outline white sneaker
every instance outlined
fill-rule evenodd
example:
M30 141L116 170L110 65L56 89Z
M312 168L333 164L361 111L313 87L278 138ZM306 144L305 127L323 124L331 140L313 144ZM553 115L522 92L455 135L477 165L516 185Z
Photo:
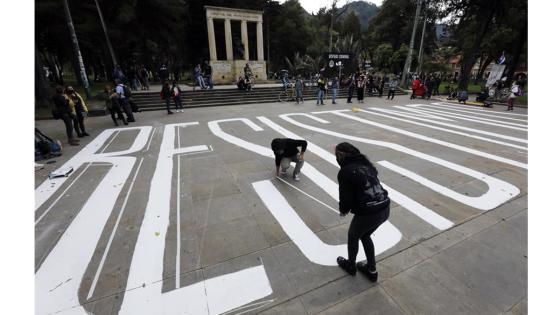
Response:
M175 112L178 113L179 111L180 110L176 109Z
M300 177L298 173L297 175L294 175L293 179L296 181L300 181Z
M185 111L182 109L179 111L183 113Z

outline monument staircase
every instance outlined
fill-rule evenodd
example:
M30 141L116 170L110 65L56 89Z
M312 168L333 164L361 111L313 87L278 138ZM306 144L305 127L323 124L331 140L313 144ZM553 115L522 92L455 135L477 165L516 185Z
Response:
M182 103L185 108L216 106L237 105L279 102L279 95L282 91L282 87L258 87L258 85L249 92L236 89L227 89L195 90L187 89L182 92ZM142 111L160 110L165 110L165 101L160 99L159 91L138 91L133 93L132 99ZM317 87L311 87L304 90L303 97L305 102L315 102L317 95ZM343 88L338 90L337 102L345 102L348 94L347 88ZM405 95L405 92L398 89L394 95ZM331 102L330 92L325 99L326 104ZM352 101L357 103L356 96L356 90ZM383 94L386 97L388 89L386 88ZM174 108L173 101L170 107ZM368 98L367 91L365 97Z

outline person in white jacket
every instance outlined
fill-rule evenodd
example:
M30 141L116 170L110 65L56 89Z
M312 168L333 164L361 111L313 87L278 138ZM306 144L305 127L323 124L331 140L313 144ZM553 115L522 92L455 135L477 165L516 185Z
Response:
M516 81L514 81L511 87L510 91L510 95L508 99L508 106L507 111L513 111L514 102L517 96L520 96L520 88Z

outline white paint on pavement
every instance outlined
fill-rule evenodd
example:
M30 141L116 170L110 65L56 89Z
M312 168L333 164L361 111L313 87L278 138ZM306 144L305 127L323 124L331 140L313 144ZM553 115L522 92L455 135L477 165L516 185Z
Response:
M527 148L523 146L513 144L506 142L475 135L467 133L435 126L405 119L400 118L389 115L382 114L365 110L360 110L360 112L376 116L388 118L421 126L428 128L442 131L463 136L480 140L484 141L498 144L511 147L524 150L527 150Z
M262 298L272 293L269 281L263 266L243 270L239 272L227 274L162 294L162 279L166 234L169 224L170 203L174 155L210 150L208 146L203 145L175 148L175 127L198 125L198 122L184 123L166 125L153 178L150 185L150 192L145 214L133 254L125 293L119 314L218 314Z
M270 211L286 233L308 259L317 264L328 266L337 266L336 258L339 256L347 257L347 245L329 245L324 243L305 223L276 188L269 180L263 180L252 184L259 197ZM399 230L386 221L376 231L373 235L372 239L375 245L376 255L380 254L393 246L399 242L402 236ZM365 256L363 248L361 248L356 259L357 261L364 260Z
M528 140L516 137L509 136L497 133L486 131L476 128L471 128L462 126L455 124L451 124L434 121L420 118L414 116L414 114L409 113L405 113L397 111L371 107L370 106L369 110L374 110L380 112L384 112L393 115L415 119L416 120L425 121L433 125L434 124L445 126L453 128L472 132L486 135L507 140L523 143L528 143ZM399 105L394 107L403 109ZM369 112L365 110L361 111Z
M331 266L336 266L336 256L342 256L346 251L346 245L329 245L324 243L313 233L276 189L276 187L271 188L264 188L260 190L259 196L271 212L278 212L286 211L289 215L275 217L284 230L305 255L310 260L316 263ZM264 130L245 117L232 119L212 121L208 123L210 130L217 136L230 143L258 154L272 158L275 158L271 149L241 139L226 133L220 128L219 124L223 122L241 121L256 131ZM338 202L338 185L328 177L324 175L316 169L310 163L305 163L301 170L302 173ZM377 229L377 239L376 248L382 248L387 249L397 244L402 234L388 221L381 225L386 227ZM308 252L308 246L304 244L311 242L325 250L323 254L319 254L315 251ZM280 200L281 204L280 208L275 202ZM366 257L358 254L359 259L363 259ZM266 184L256 186L263 187L269 186ZM297 226L296 230L289 226ZM339 252L341 248L345 248L343 252ZM296 239L293 238L305 237L302 239ZM252 184L256 191L255 183ZM270 209L271 205L276 208ZM362 248L361 253L365 253ZM375 250L378 253L382 252Z
M487 210L492 209L518 195L520 191L517 187L509 183L455 163L408 148L398 144L384 141L373 140L344 134L304 124L293 119L289 116L303 116L322 123L329 123L325 120L305 113L280 114L281 118L293 124L302 128L348 140L370 144L388 148L423 159L461 173L484 182L488 186L488 190L480 197L486 198L484 195L492 196L492 198L487 198L488 203L483 205L478 205L480 210Z
M448 112L434 110L430 108L410 107L399 107L405 110L416 113L426 113L437 114L441 116L447 117L451 117L460 120L470 121L476 123L495 126L512 130L527 131L527 126L520 127L499 121L492 121L488 119L478 118L471 118L474 116L470 116L462 115L458 116L457 114L451 114Z
M507 164L526 169L528 168L528 164L506 158L485 152L456 144L433 138L398 128L375 122L358 117L346 114L339 111L331 111L332 114L347 118L351 120L358 121L365 124L374 126L419 139L425 141L437 144L468 153L490 159ZM280 116L285 117L292 114L288 114ZM389 143L390 142L378 141L379 142Z
M49 314L61 311L68 310L74 314L86 314L78 299L78 292L82 279L95 251L99 239L121 191L135 164L136 158L128 156L119 156L136 152L142 149L148 138L151 127L135 127L126 129L141 129L132 145L128 150L115 152L94 154L116 130L110 129L104 131L61 167L72 166L76 168L85 163L96 162L112 163L111 168L92 193L38 269L35 275L35 304L36 314ZM52 182L55 187L51 188L51 180L47 180L36 189L36 208L56 192L64 180Z
M496 117L505 118L501 115L512 116L528 117L528 115L524 114L515 113L507 112L503 112L490 109L485 109L475 108L471 105L456 104L452 103L438 102L433 102L432 105L445 106L443 107L462 109L468 109L469 111L491 113Z
M391 200L397 203L426 222L439 229L440 230L444 230L453 226L453 222L449 220L430 209L426 207L407 196L392 188L385 183L381 181L381 183L388 192ZM308 143L307 150L315 154L337 168L339 168L335 155L325 150L311 142L307 141ZM256 118L274 130L286 137L297 139L301 139L301 137L273 122L266 117L260 116Z

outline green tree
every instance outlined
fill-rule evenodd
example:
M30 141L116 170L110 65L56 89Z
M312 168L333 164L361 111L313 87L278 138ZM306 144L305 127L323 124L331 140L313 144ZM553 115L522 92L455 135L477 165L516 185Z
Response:
M342 24L341 30L340 32L342 36L351 36L355 39L357 40L361 38L361 28L359 19L357 16L354 12L355 11L350 11L346 16Z
M393 56L394 52L391 44L386 43L380 45L374 50L373 55L373 62L375 67L382 72L386 73L391 71L391 57Z

